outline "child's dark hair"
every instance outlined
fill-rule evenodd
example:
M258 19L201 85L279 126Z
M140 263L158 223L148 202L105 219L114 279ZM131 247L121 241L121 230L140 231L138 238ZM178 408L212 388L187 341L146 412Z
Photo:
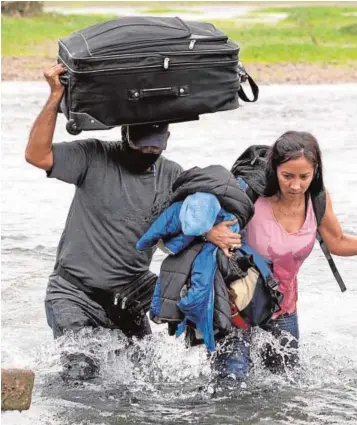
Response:
M311 134L307 132L288 131L281 136L274 144L269 151L266 168L267 186L267 195L270 196L280 193L280 189L278 181L277 172L278 166L290 160L294 160L299 158L304 157L311 163L314 168L314 175L309 190L312 194L317 194L324 188L321 152L317 139Z

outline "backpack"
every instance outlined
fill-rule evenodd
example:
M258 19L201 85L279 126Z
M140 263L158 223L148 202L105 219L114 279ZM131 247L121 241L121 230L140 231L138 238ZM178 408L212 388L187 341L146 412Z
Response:
M259 196L269 196L266 190L266 184L265 169L267 161L267 157L270 146L266 145L252 145L243 152L237 159L232 167L231 171L238 180L241 186L253 203L257 200ZM316 237L327 260L334 276L342 292L346 291L346 287L333 259L319 231L317 229ZM326 193L323 189L320 193L311 196L312 203L318 228L324 215L326 207Z

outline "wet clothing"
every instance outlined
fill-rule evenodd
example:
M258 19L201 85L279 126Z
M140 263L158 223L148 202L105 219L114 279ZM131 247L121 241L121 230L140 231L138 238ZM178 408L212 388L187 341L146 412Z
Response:
M108 315L103 306L91 299L84 293L80 293L77 300L64 298L49 300L45 300L45 311L48 324L52 329L54 338L61 337L67 330L78 331L85 327L90 327L94 328L101 327L112 329L121 329L125 335L129 337L133 336L140 337L151 334L151 329L147 316L143 316L142 320L138 323L131 316L122 317L122 319L112 320ZM64 287L69 288L71 284L59 277L59 281L62 281Z
M130 173L121 163L123 149L123 142L106 142L94 139L53 144L54 166L48 173L48 177L58 179L76 186L74 196L63 232L58 246L55 270L50 277L46 297L47 306L51 305L51 301L68 300L66 309L80 311L78 321L82 323L87 322L99 326L110 325L102 307L77 287L59 276L56 272L58 264L90 289L95 288L111 291L128 284L148 270L155 249L139 253L136 249L136 243L152 222L168 203L172 185L182 170L179 165L160 156L150 170L139 174ZM59 309L53 307L58 303L54 303L52 309L61 330L62 322L71 327L77 327L75 315L61 313L58 320ZM55 322L50 318L50 324Z
M298 350L299 330L297 313L286 314L270 321L268 324L261 326L262 329L271 333L276 339L274 344L267 343L262 347L261 356L263 364L273 373L282 373L287 368L295 367L298 363L299 359ZM213 365L213 370L220 380L228 378L232 378L239 381L245 380L249 374L252 366L251 354L252 334L251 328L243 331L235 328L229 336L219 341L217 345L217 351L214 356Z
M273 276L279 283L279 290L284 296L281 306L281 311L277 312L269 322L260 328L272 333L276 340L274 344L265 344L262 354L263 364L274 372L283 372L286 367L294 367L298 362L298 346L299 332L296 309L297 308L298 290L297 274L301 266L312 250L315 242L317 227L316 217L311 199L308 199L305 222L299 231L289 234L276 219L269 198L260 196L255 203L255 214L246 227L245 232L246 241L265 258L272 263ZM214 367L219 376L225 377L232 373L237 379L244 379L248 374L251 367L250 351L251 339L251 332L249 330L242 333L234 333L221 343L222 348L218 349Z
M311 199L308 200L306 216L305 222L299 231L294 233L288 233L275 218L271 203L269 198L259 197L255 203L255 213L252 219L248 224L246 228L246 242L269 261L273 262L273 273L275 280L279 282L279 291L284 294L284 298L281 304L281 311L275 315L296 312L297 301L298 297L298 284L297 277L300 267L312 251L316 237L317 225Z

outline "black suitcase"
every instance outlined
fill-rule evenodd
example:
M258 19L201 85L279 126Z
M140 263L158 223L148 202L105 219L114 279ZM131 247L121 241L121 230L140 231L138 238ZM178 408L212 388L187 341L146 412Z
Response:
M65 65L67 72L60 77L65 87L65 93L60 108L68 120L66 128L69 133L76 134L83 130L97 130L106 129L125 124L139 124L155 122L174 122L196 120L202 114L235 109L239 106L238 97L249 102L241 87L241 81L248 79L254 95L252 102L258 98L258 88L242 67L238 63L239 47L222 32L209 23L193 22L185 22L179 18L155 17L124 17L92 26L59 40L59 50L58 61Z

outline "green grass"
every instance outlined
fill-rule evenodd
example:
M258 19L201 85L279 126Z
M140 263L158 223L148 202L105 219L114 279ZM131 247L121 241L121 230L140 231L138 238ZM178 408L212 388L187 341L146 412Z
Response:
M93 24L111 19L113 19L113 16L99 15L64 15L52 13L46 13L39 16L28 18L15 18L6 16L2 16L2 27L1 31L2 39L2 56L56 56L57 50L57 40L68 35L73 32Z
M330 7L323 6L267 8L256 11L244 18L240 17L233 17L229 19L212 21L216 26L228 34L230 38L241 46L241 58L244 63L263 63L267 64L304 62L309 63L332 63L340 66L349 65L357 62L357 16L350 15L357 12L357 7L334 6ZM31 18L21 19L2 16L2 56L55 56L57 52L57 39L75 31L101 21L112 19L114 16L92 15L62 15L51 13ZM249 22L249 17L254 18L278 13L286 13L286 18L276 23L257 23ZM150 13L154 13L154 9L150 9ZM174 7L179 7L179 1ZM157 14L159 9L155 9Z
M309 6L307 7L293 7L295 8L284 7L266 8L259 11L255 11L254 14L261 13L286 13L289 15L285 20L286 23L294 23L299 24L303 23L326 24L333 24L337 22L341 23L353 19L356 21L357 17L346 16L352 13L357 13L357 8L353 7L335 6L331 7L323 6Z
M141 14L156 15L160 15L177 13L178 14L182 13L183 8L158 7L153 7L149 8L140 9ZM191 9L190 7L190 11L189 9L190 14L199 14L200 12L199 10Z
M173 3L169 1L147 2L135 2L125 1L121 2L115 1L92 1L88 2L74 1L67 2L57 1L48 2L44 2L45 7L52 7L79 8L104 7L110 8L115 7L119 8L122 7L128 7L139 10L141 14L160 15L176 13L182 13L183 10L189 9L192 14L199 13L199 10L191 8L195 5L196 6L204 7L208 2L181 2L179 1L174 3L174 7L172 7ZM217 2L218 4L222 3Z
M181 10L190 8L194 6L205 7L206 5L225 6L225 4L231 6L235 4L240 5L252 5L253 2L255 5L261 5L259 1L254 2L249 1L218 1L175 1L175 4L172 0L160 1L109 1L51 1L53 0L44 2L45 7L52 6L71 8L79 8L102 7L106 6L111 7L152 8L172 8L172 4L177 9L181 8ZM278 3L273 1L267 4L274 4ZM327 1L326 3L331 3Z
M81 8L102 7L118 7L122 5L127 6L126 2L112 1L45 1L44 4L45 7L63 7L68 9L69 8Z
M253 18L268 14L286 13L287 17L277 23L252 23L239 17L214 22L216 26L228 34L230 38L238 43L241 47L241 57L244 63L252 63L256 62L268 64L289 62L324 63L332 63L341 65L357 61L357 16L349 15L357 12L357 7L340 7L312 6L310 7L300 7L270 8L252 12L249 16Z

